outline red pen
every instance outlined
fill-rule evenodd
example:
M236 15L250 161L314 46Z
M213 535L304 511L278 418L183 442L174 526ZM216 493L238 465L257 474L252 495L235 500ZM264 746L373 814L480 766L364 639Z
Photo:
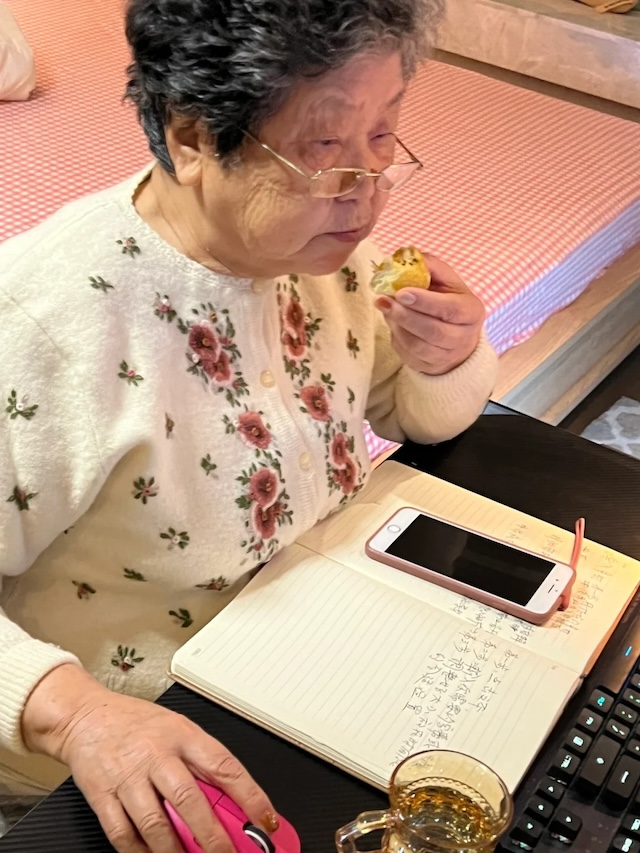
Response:
M583 547L585 530L585 518L580 518L576 521L574 545L568 565L573 569L573 575L572 579L563 593L559 610L566 610L570 603L572 589L576 579L578 566Z

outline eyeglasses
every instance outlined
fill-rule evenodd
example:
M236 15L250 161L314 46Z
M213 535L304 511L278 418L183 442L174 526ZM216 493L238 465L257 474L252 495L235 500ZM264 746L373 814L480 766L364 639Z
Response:
M266 144L261 142L248 132L243 130L244 135L255 142L286 166L310 181L310 193L313 197L326 199L335 198L349 194L367 177L374 178L377 189L388 194L406 185L416 172L423 168L423 165L401 141L393 134L395 140L411 159L407 162L394 163L379 171L371 171L355 168L334 168L317 171L310 175Z

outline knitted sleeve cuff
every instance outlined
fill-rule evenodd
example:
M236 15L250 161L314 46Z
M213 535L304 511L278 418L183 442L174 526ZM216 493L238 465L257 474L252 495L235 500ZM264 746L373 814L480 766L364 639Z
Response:
M497 376L498 359L483 330L477 347L470 357L454 370L439 376L432 376L419 373L405 366L400 369L396 389L396 404L399 424L406 437L420 443L435 443L452 438L470 426L481 413L493 390Z
M0 626L0 745L16 753L28 753L22 736L21 725L21 715L29 695L44 676L57 667L66 663L80 664L79 660L73 655L54 646L34 639L9 622L10 627L24 635L18 639L15 635L7 643L1 642L4 626ZM5 617L2 621L8 622Z

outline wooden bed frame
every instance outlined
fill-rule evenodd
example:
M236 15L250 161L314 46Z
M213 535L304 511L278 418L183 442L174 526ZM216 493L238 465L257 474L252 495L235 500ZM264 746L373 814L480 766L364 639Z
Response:
M571 305L550 317L530 339L502 354L500 361L500 373L493 399L516 410L556 425L595 388L640 342L640 243L615 262L588 287ZM640 123L640 110L598 98L462 57L438 51L435 57L440 61L459 66L509 83Z
M556 425L595 388L640 342L640 243L613 264L582 293L570 306L551 316L531 338L503 354L500 360L500 373L494 399L512 408Z

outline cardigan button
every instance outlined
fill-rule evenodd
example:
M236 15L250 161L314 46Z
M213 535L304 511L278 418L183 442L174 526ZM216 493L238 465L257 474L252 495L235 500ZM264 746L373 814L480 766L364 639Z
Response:
M253 293L258 295L264 293L264 283L258 280L254 280L251 286Z
M302 470L309 470L311 466L312 462L310 454L307 452L303 452L299 458L299 465Z
M260 381L263 386L267 388L272 388L275 384L275 378L272 372L268 370L264 370L260 375Z

